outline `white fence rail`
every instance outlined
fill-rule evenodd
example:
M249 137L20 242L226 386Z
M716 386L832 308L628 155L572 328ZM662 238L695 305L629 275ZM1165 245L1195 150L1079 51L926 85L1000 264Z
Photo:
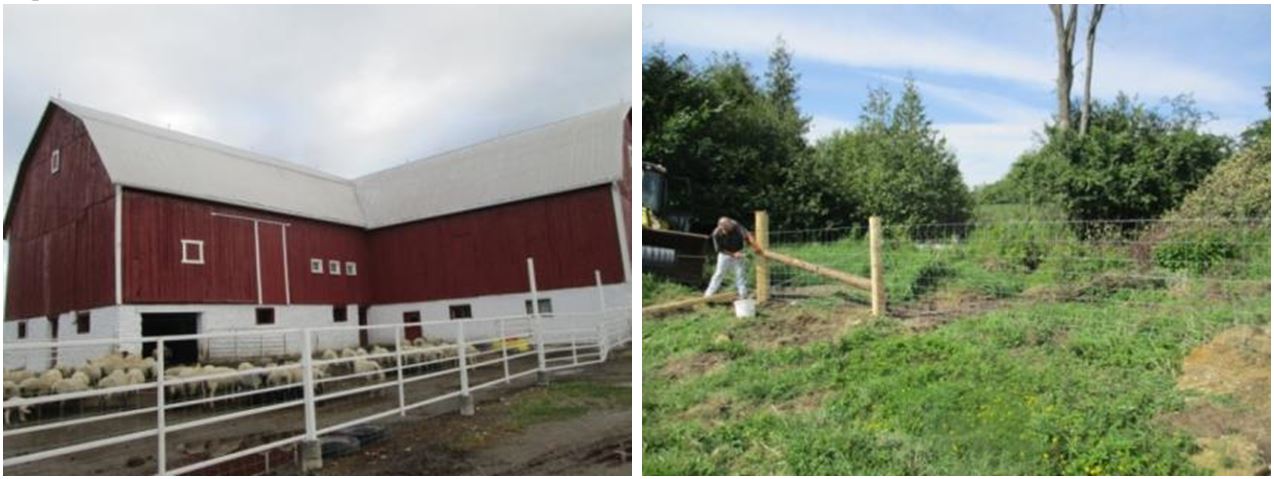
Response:
M103 339L6 345L6 350L61 350L154 342L154 352L173 342L195 340L208 344L239 344L242 337L265 345L298 340L302 353L264 364L182 366L165 364L164 353L145 359L134 356L94 362L67 371L69 377L53 380L53 370L37 374L19 384L6 383L3 467L7 473L60 473L67 462L97 461L107 465L72 473L113 473L108 464L123 463L132 454L159 474L205 472L211 467L251 455L268 454L272 451L348 427L396 415L446 400L459 399L462 413L472 408L472 393L530 375L605 362L611 349L631 342L631 308L606 308L603 301L598 311L541 316L538 309L527 315L401 324L232 332L126 339ZM369 351L324 349L320 344L325 333L343 330L357 335L360 330L380 330L395 337L392 344L377 345ZM94 387L76 386L74 373L93 375ZM32 388L48 394L31 395Z

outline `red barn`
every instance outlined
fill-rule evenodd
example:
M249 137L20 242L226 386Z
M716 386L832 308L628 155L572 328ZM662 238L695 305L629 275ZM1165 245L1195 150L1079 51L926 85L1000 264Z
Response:
M631 111L626 105L608 108L350 180L59 100L51 100L23 157L3 223L9 249L4 342L137 337L265 328L394 323L524 314L531 298L525 258L534 258L542 306L555 312L596 311L599 303L594 272L600 273L609 306L630 304L629 268ZM330 347L392 340L393 331L381 329L361 338L346 330L324 339ZM181 359L222 355L232 346L208 341L174 353ZM54 359L22 357L10 366L44 367ZM63 351L57 361L70 361L99 353Z

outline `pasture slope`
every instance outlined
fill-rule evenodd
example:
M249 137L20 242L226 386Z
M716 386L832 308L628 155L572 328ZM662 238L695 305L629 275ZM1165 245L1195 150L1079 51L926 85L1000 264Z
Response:
M1018 208L982 208L978 225L895 226L886 236L886 275L890 306L888 318L871 319L863 296L790 271L773 273L781 296L750 319L735 319L728 308L716 306L644 321L643 473L648 474L945 474L976 475L1269 473L1269 220L1162 221L1077 224ZM772 236L774 247L803 259L860 274L866 269L865 239L849 230L838 234ZM694 292L647 277L643 283L644 305Z

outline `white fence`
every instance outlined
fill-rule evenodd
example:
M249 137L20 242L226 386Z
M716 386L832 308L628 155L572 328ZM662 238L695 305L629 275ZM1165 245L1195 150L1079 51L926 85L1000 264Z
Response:
M594 312L541 315L538 309L527 315L403 324L232 332L127 339L130 344L153 343L155 352L176 341L239 344L242 338L271 343L284 341L300 345L300 355L272 357L269 363L183 366L165 364L164 354L153 354L153 359L115 355L57 373L50 370L6 387L3 467L10 474L134 474L139 473L178 474L207 471L209 467L253 455L266 455L331 432L452 399L472 408L472 393L529 375L605 362L611 349L631 342L631 308L604 308ZM357 335L361 329L394 336L393 344L378 345L369 351L324 349L321 338L336 330ZM11 344L5 349L63 351L120 347L120 339ZM89 384L78 386L73 376L76 372L92 377ZM28 384L44 394L31 394Z

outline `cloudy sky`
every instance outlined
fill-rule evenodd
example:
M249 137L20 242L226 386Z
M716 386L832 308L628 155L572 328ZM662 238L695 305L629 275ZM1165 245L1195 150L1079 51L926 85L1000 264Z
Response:
M631 99L631 19L629 6L506 7L356 6L166 6L162 7L4 6L4 186L7 199L17 165L49 97L61 94L62 99L350 177Z
M916 79L934 121L956 150L966 181L976 185L1000 179L1017 155L1034 144L1034 135L1055 109L1056 49L1052 17L1045 6L677 6L660 5L643 7L643 51L661 43L670 54L686 53L701 64L715 51L737 51L758 73L764 68L766 55L781 34L795 54L795 68L802 74L801 107L812 118L811 139L854 125L869 86L882 85L896 91L908 73ZM1207 128L1232 135L1253 121L1268 117L1261 88L1270 84L1270 6L1168 6L1134 5L1109 7L1100 23L1095 56L1093 87L1098 98L1109 98L1124 90L1152 103L1182 93L1192 93L1200 106L1218 117ZM1077 40L1077 66L1083 61L1082 32ZM1082 78L1077 78L1073 94L1081 94Z

